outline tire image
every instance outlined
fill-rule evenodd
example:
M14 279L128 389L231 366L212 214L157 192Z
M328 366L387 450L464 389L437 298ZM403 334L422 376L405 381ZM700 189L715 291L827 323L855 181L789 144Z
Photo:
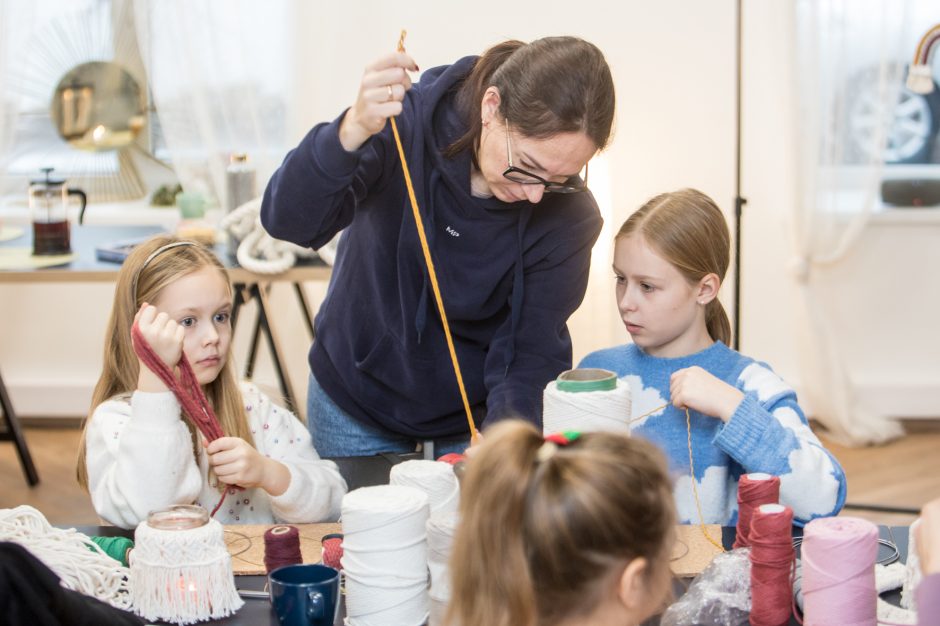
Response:
M940 158L940 154L933 155L940 124L940 91L935 82L933 91L927 95L916 94L902 85L899 91L898 100L892 110L885 143L883 149L876 145L883 115L879 115L879 67L872 67L855 74L846 91L847 138L846 159L847 163L866 163L880 155L886 164L911 164L930 163L933 156ZM902 70L895 69L890 73L904 78L907 73L906 67ZM881 155L876 154L879 150L883 150Z

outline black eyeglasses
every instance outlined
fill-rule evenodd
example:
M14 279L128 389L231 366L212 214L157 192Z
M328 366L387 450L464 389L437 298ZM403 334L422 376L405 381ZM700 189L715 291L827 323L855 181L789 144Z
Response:
M509 123L507 119L505 125L507 152L507 158L508 166L502 174L506 179L524 185L543 185L546 193L576 193L584 191L587 187L588 171L588 164L585 164L584 175L583 179L576 175L569 178L563 183L551 181L513 165Z

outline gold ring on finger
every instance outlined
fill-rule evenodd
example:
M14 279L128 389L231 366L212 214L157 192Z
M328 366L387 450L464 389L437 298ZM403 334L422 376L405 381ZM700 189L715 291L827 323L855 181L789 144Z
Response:
M392 101L394 98L393 89L391 85L389 84L388 86L387 84L388 101Z

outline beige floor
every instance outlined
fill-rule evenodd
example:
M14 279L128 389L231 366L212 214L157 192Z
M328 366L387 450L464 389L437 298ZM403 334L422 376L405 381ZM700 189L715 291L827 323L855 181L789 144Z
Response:
M940 496L940 421L910 423L908 436L882 446L862 448L846 448L832 444L827 444L843 465L848 478L848 502L917 508L929 500ZM74 465L80 433L76 428L33 427L26 429L26 437L41 478L41 485L31 489L26 485L12 443L0 443L0 475L3 485L0 495L0 508L9 508L26 503L40 510L54 524L92 525L98 521L87 495L77 485L74 475ZM860 516L879 523L901 525L909 524L913 519L913 515L898 515L879 512L848 509L843 514Z

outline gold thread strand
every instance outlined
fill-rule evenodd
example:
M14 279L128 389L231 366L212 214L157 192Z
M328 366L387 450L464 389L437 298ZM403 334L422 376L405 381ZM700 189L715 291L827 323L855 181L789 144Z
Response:
M700 527L703 534L708 541L723 552L725 552L723 545L710 536L705 525L694 472L694 467L691 428L691 419L689 409L685 408L686 417L691 485L698 515ZM636 417L630 419L627 424L640 420L668 407L670 403L667 403Z
M456 352L437 279L436 272L429 248L403 147L394 117L390 117L391 126L403 169L403 173L414 218L433 292L444 330L447 344L467 418L472 443L476 442L478 435L474 422ZM398 52L404 52L404 41L407 31L402 29L398 45Z

